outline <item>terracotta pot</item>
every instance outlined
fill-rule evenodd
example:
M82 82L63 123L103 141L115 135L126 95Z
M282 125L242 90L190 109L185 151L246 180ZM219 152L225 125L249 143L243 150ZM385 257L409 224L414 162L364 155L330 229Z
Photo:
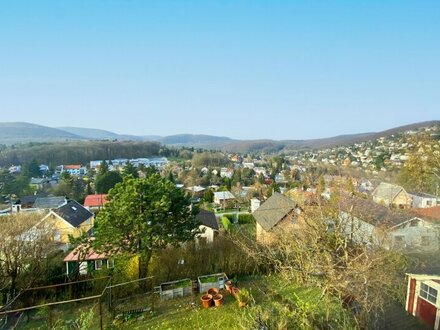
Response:
M208 294L206 294L201 297L202 308L208 308L212 306L213 299L212 295Z
M225 287L228 292L232 294L232 288L233 286L232 281L229 280L225 282Z
M223 303L223 296L222 294L218 294L213 297L213 298L215 306L218 307L222 305Z
M231 291L232 290L231 294L235 297L233 298L236 298L236 296L240 291L240 289L236 287L232 287Z
M219 293L219 289L215 288L210 288L207 292L207 294L209 294L213 296L217 295Z

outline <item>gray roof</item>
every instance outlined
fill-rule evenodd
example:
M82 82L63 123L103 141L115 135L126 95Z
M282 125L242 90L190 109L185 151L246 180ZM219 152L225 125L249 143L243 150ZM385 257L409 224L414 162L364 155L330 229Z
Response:
M38 197L35 202L33 206L34 208L43 209L54 209L59 207L65 204L66 202L66 198L64 197Z
M218 222L214 213L203 209L200 209L199 213L197 214L196 219L203 225L207 227L211 228L215 230L219 230Z
M386 200L392 201L402 190L405 191L401 186L383 182L381 182L377 188L371 193L374 197Z
M53 211L57 214L62 218L68 222L74 227L79 227L82 223L91 218L94 214L75 201L71 200L71 201L55 210Z
M394 210L376 203L371 200L343 194L339 201L339 209L363 221L371 224L377 227L379 226L392 227L396 226L414 218L414 215L403 211Z
M437 197L433 195L427 193L419 192L409 192L409 194L415 196L425 198L431 198L436 199Z
M267 231L271 230L274 227L283 219L297 207L296 203L287 197L279 193L274 192L272 196L263 203L253 214L254 217L258 224L260 224L263 229Z
M234 199L235 199L235 197L231 192L227 191L222 191L218 192L214 192L214 196L219 199L221 200Z

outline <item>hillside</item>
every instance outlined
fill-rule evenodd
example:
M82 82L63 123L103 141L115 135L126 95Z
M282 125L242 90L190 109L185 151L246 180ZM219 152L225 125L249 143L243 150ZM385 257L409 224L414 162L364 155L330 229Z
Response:
M145 135L141 136L131 135L124 135L100 129L71 127L52 128L44 126L26 123L0 123L0 144L13 144L33 142L50 142L72 140L107 140L130 141L155 141L165 145L190 147L222 150L226 152L239 152L243 153L256 152L272 153L281 152L287 152L308 149L319 149L332 147L340 145L348 145L363 142L385 136L437 125L440 126L440 121L427 121L398 127L379 132L342 135L326 138L303 140L283 140L279 141L267 139L263 140L241 140L209 135L187 134L181 134L162 137L153 135Z
M110 131L98 129L90 128L68 127L59 127L58 129L65 131L69 133L77 135L87 139L94 140L106 140L137 141L148 140L148 138L139 136L131 135L123 135L115 133Z
M0 124L0 143L5 144L10 144L32 142L45 142L69 140L80 140L84 138L80 136L69 132L67 132L59 129L33 124L21 122L5 122Z

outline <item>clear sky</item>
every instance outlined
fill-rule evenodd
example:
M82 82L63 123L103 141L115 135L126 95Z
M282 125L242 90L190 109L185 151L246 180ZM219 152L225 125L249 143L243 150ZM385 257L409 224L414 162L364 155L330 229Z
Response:
M381 130L404 124L440 118L440 1L371 0L321 1L234 0L200 1L178 0L75 0L31 1L9 0L0 3L0 121L25 121L54 127L61 126L94 127L127 134L150 135L166 135L187 133L219 135L245 139L258 138L289 139L313 138Z

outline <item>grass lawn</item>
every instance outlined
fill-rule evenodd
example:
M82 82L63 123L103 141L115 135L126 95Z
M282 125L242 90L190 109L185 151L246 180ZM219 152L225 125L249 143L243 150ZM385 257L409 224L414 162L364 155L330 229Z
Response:
M280 286L280 281L275 277L267 277L259 279L250 278L239 282L239 287L248 289L251 293L254 300L253 307L240 308L235 300L227 291L223 289L224 302L221 307L212 307L208 309L202 309L200 301L200 295L176 299L158 303L152 315L146 315L143 320L132 320L121 325L120 328L169 330L174 329L186 330L201 329L248 329L255 319L255 307L260 307L264 310L279 311L286 309L294 309L298 299L308 304L321 304L320 290L316 288L300 288ZM336 314L331 316L325 314L326 309L322 308L323 314L318 316L323 319L343 315L350 320L350 315L342 308L340 303L335 300L329 303L330 307L326 310Z
M111 316L105 303L103 304L104 320L104 328L109 329L155 329L160 330L177 329L181 330L206 329L248 329L254 325L258 313L269 313L274 322L277 322L279 317L288 313L295 313L304 306L317 306L314 310L314 318L325 321L340 317L351 318L348 312L342 309L340 302L335 300L322 302L320 291L317 287L296 287L290 283L282 280L277 277L268 276L258 278L254 277L240 278L238 284L239 288L249 290L253 298L253 302L249 306L240 308L234 298L225 290L221 291L224 301L222 307L212 307L208 309L202 309L200 299L202 294L162 301L156 296L153 311L138 313L127 321L116 325L112 323ZM62 320L64 324L68 324L79 317L82 312L86 312L93 308L94 312L92 323L87 328L92 329L99 329L99 313L96 304L90 303L66 305L52 311L53 321ZM151 300L132 297L119 304L118 309L127 311L139 308L151 307ZM29 322L20 328L30 329L47 328L45 314L41 313L31 315ZM322 308L324 303L326 308ZM135 302L139 300L140 304Z

